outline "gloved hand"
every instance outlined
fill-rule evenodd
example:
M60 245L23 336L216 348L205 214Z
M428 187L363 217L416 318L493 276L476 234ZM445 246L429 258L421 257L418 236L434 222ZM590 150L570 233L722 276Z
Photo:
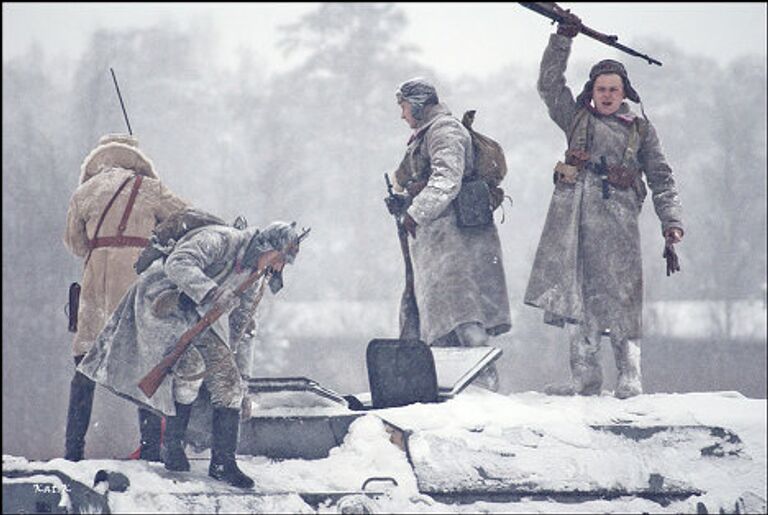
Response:
M201 305L206 307L218 304L223 308L224 312L228 312L240 305L241 298L231 289L227 287L219 286L210 290L201 303Z
M568 9L563 13L564 19L558 25L557 34L572 38L579 34L582 25L579 17L573 14Z
M683 230L677 227L671 227L664 231L665 245L663 256L666 260L666 275L669 276L681 270L678 257L674 249L674 244L679 243L683 237Z
M385 203L390 214L397 216L400 216L407 208L409 204L409 198L403 195L394 194L389 196L384 199Z
M416 221L406 212L403 218L402 222L405 229L407 233L411 235L412 238L416 239L416 228L418 225Z
M663 256L666 260L666 275L669 276L674 273L680 271L679 259L674 249L674 246L670 244L665 244Z

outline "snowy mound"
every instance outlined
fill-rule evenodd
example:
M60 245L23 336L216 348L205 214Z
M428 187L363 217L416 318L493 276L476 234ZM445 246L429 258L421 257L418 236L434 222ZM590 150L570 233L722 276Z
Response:
M559 398L532 392L505 396L471 388L448 402L370 411L353 421L343 442L322 459L276 461L257 456L238 456L242 469L257 481L254 491L239 490L207 477L207 458L193 459L191 473L170 473L161 464L132 461L103 460L30 462L20 457L3 456L3 512L10 512L11 502L48 502L52 511L77 511L84 504L82 488L90 488L113 513L164 512L213 513L245 512L266 513L333 513L345 510L391 513L487 513L646 512L657 513L726 512L757 513L765 511L766 487L766 400L749 399L733 392L645 395L622 402L610 396ZM128 481L120 490L105 483L92 485L98 470L122 473ZM91 497L91 511L99 503Z

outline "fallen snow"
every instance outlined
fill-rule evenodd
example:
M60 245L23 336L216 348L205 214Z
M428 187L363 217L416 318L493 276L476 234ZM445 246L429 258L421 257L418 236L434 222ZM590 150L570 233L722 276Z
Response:
M742 512L758 512L766 503L766 399L748 399L734 392L645 395L621 401L605 393L598 397L553 397L533 392L504 396L471 387L455 398L444 403L378 410L354 420L343 443L323 459L274 461L262 457L238 456L240 467L256 481L256 496L207 478L207 459L193 459L191 473L168 473L161 464L137 461L87 460L75 464L58 458L47 462L30 462L20 457L3 455L3 469L58 470L89 486L100 468L124 473L131 480L128 491L107 493L112 512L126 513L165 512L208 512L311 513L316 512L296 492L349 492L341 504L363 503L377 511L391 513L565 513L588 512L615 513L638 512L665 513L696 512L696 502L703 502L712 513L722 508L733 513L737 501ZM416 475L404 451L392 444L383 420L411 432L412 455L422 457L419 452L432 449L426 437L450 443L452 454L431 456L441 470L455 470L459 477L448 477L447 481L461 481L469 471L461 466L492 451L500 455L513 448L516 458L485 463L489 470L503 462L515 466L497 472L532 473L540 485L570 489L574 485L556 484L560 477L582 480L588 485L640 485L648 476L637 474L638 467L664 466L706 494L662 506L650 500L631 496L571 504L537 499L522 499L518 502L473 502L469 504L444 504L420 493ZM679 457L684 444L699 445L695 438L675 443L673 436L646 439L632 450L632 441L608 433L596 436L590 425L630 424L636 426L716 426L731 430L742 440L742 456L693 461ZM375 483L370 490L385 492L374 499L356 496L366 478L391 476L399 485L393 488L385 482ZM334 501L318 507L320 513L336 513L341 503ZM617 459L635 452L635 464ZM570 470L554 466L564 461L573 465Z

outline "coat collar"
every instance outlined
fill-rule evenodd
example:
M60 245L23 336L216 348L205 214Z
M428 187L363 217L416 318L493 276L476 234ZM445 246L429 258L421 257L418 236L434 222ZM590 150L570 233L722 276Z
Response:
M425 107L423 117L419 122L413 133L409 139L408 144L409 144L419 137L439 118L443 116L450 116L451 112L447 106L442 103L438 103Z
M152 162L142 151L135 147L118 142L110 142L98 146L90 152L81 165L80 185L105 170L112 168L123 168L151 178L157 179L157 175Z

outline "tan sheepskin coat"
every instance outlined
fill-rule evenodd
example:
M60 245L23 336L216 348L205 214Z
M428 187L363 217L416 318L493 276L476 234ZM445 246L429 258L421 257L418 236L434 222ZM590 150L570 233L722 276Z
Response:
M156 224L162 221L175 211L186 206L186 202L174 194L158 179L151 162L133 145L115 141L101 144L86 157L81 168L80 184L70 199L66 227L63 239L68 250L78 257L86 257L99 220L107 204L124 180L137 172L144 177L123 235L148 238ZM78 328L73 344L73 355L84 355L91 347L123 295L137 278L133 265L142 249L138 247L101 247L93 250L84 270L82 278ZM132 180L121 192L106 215L99 232L98 237L115 236L133 186Z

